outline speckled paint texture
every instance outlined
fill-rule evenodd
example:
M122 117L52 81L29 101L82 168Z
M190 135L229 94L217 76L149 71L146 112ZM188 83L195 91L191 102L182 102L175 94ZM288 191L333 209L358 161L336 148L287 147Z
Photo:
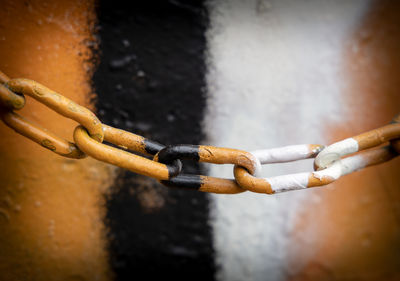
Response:
M112 168L92 159L74 160L63 158L14 132L3 124L0 124L0 264L0 280L110 280L112 275L108 262L107 243L103 220L105 213L103 196L112 178ZM91 50L95 43L92 32L95 21L94 4L90 1L2 1L0 12L0 69L13 78L21 77L34 79L80 104L93 109L90 99L92 94L91 77L93 68ZM72 141L72 134L76 123L59 115L27 96L25 108L20 111L23 116L68 140Z
M144 1L132 3L125 1L105 1L100 1L98 6L100 51L100 63L94 75L94 83L97 94L96 104L101 119L108 124L136 133L163 144L199 144L203 141L202 123L205 105L205 59L206 39L205 34L208 22L207 13L202 1ZM215 269L211 230L209 223L208 198L207 194L190 190L183 190L165 187L153 179L126 171L121 170L112 188L112 192L107 198L107 218L106 223L109 230L111 265L116 274L118 280L131 280L138 275L151 279L170 276L175 280L213 280ZM184 160L184 172L194 174L202 173L197 162Z

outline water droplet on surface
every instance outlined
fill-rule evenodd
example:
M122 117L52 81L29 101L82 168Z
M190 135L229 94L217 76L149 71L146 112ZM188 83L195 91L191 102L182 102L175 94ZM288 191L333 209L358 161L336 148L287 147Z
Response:
M120 120L116 118L113 118L112 122L114 126L118 126L120 124Z
M130 64L130 62L137 58L136 57L135 55L128 55L126 56L118 59L114 59L109 62L109 67L113 70L118 70L123 68Z
M148 84L148 89L150 90L154 90L159 86L159 82L155 80L151 80Z
M128 120L126 120L125 123L126 127L131 128L135 127L134 126L134 123L132 121Z
M123 38L122 43L124 47L129 47L130 45L130 44L129 40L125 39L124 40Z
M194 251L193 251L181 246L174 246L170 247L170 253L177 256L192 258L197 256L197 253Z
M175 121L176 117L174 116L176 115L170 114L167 115L167 120L168 122L172 122Z
M129 118L129 113L123 110L119 110L118 112L121 116L125 118Z

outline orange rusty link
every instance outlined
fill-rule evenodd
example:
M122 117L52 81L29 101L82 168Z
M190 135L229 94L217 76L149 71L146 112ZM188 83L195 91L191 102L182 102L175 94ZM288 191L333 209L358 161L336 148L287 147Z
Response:
M245 192L249 191L239 186L235 180L231 179L213 177L209 176L199 175L191 175L181 174L167 181L161 181L161 183L168 187L175 188L191 189L203 192L213 193L220 194L236 194Z
M160 180L167 180L180 172L181 167L180 165L170 166L130 153L126 151L103 144L95 140L89 136L87 130L82 126L77 126L74 131L74 138L75 142L80 149L87 154L96 159L119 167L127 169L133 172ZM136 151L140 151L144 152L144 148L140 148L141 137L130 133L126 132L124 138L119 139L118 145L127 148L132 148ZM112 143L115 141L115 137L119 130L105 125L104 136L104 140Z
M25 104L25 99L23 95L15 94L2 84L0 84L0 99L5 108L0 110L0 116L4 123L18 133L28 138L46 148L62 156L72 158L76 158L78 159L86 157L74 144L67 141L30 122L18 114L12 111L12 109L21 109ZM0 71L0 82L5 83L10 80L4 73Z
M16 131L18 133L28 138L46 148L64 157L80 159L87 156L81 151L72 143L65 140L28 121L24 118L18 114L12 111L8 112L4 112L0 111L0 115L5 124Z
M81 124L88 129L91 137L102 143L104 135L101 122L95 115L95 114L85 107L79 105L67 98L32 80L21 78L9 80L6 85L11 91L23 94L28 95L60 114Z
M231 164L243 167L251 174L255 174L258 170L257 162L252 154L248 152L236 149L209 146L199 145L199 162L203 162L217 164ZM203 192L207 192L223 194L236 194L248 191L242 188L235 180L201 175L200 180L201 185L198 190Z

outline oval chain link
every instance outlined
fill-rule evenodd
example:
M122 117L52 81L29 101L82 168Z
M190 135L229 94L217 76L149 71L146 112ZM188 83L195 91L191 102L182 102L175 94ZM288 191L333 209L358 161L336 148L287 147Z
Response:
M198 162L218 164L232 164L244 167L252 174L258 173L260 167L256 159L252 154L245 151L234 149L200 145L176 145L174 146L169 146L161 150L155 155L154 160L164 163L169 163L177 159L189 159ZM204 192L231 194L241 193L247 190L240 187L235 180L201 175L193 175L181 174L167 181L160 181L165 185L171 187L177 187L189 189L193 189Z

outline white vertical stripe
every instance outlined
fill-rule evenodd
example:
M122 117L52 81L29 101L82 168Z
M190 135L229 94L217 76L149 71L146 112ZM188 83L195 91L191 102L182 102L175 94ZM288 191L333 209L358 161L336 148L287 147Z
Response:
M342 82L340 77L342 54L345 39L354 29L368 2L360 0L353 1L287 0L261 1L251 0L217 0L209 2L210 26L208 33L208 108L205 119L205 131L208 136L206 143L249 150L300 143L326 143L324 124L341 121L343 114L340 102ZM212 195L212 223L217 262L220 267L217 278L222 281L241 280L285 280L287 272L294 272L297 268L287 268L289 259L295 259L298 268L302 268L313 248L299 250L299 256L287 257L287 246L294 216L298 213L298 203L311 204L310 198L317 196L312 190L305 190L270 196L248 193L233 196ZM310 161L301 161L294 164L267 165L263 170L265 176L308 171L312 168ZM210 175L232 177L232 167L212 165Z

